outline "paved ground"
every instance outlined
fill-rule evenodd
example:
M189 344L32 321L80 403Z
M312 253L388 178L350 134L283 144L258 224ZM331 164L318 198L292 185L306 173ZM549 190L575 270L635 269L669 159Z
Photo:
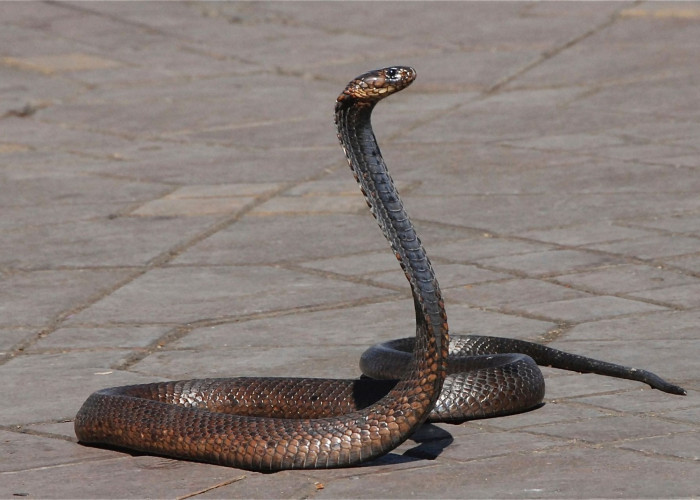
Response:
M583 498L694 497L700 490L700 195L700 5L696 3L477 4L103 3L0 3L0 317L0 497L280 497L284 498L405 497ZM358 355L372 342L411 334L411 303L404 280L358 193L336 141L332 120L333 101L346 82L363 71L390 64L415 65L419 82L377 109L375 127L384 153L443 284L452 331L514 336L655 371L690 390L687 397L672 396L626 381L547 370L547 405L527 414L450 426L430 426L385 458L364 467L343 470L265 474L79 446L72 432L72 417L91 391L107 386L175 378L253 375L358 376Z

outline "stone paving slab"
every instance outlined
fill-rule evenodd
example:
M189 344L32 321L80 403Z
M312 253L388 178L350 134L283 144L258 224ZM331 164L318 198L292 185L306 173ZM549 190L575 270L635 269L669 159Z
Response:
M72 310L92 301L120 283L130 273L122 269L74 269L72 270L42 270L30 272L19 272L3 276L0 285L3 300L0 304L1 317L0 325L36 328L40 330L45 325L51 324L55 318L68 314Z
M331 303L339 303L373 296L396 295L388 291L342 281L330 280L279 268L252 266L212 266L190 267L179 266L157 269L140 277L69 319L71 325L85 322L108 323L187 323L228 316L249 315L287 309L301 309Z
M0 381L0 498L697 498L700 439L700 335L700 95L697 91L700 7L697 3L602 2L587 3L75 2L0 2ZM392 64L413 64L420 75L414 86L378 107L373 122L386 159L442 284L452 332L517 337L654 371L689 390L685 397L667 395L635 382L542 368L548 385L544 406L526 413L453 425L426 425L387 456L353 469L261 473L78 445L72 419L86 397L98 388L174 378L261 375L356 378L360 353L372 343L413 334L412 304L405 280L351 178L333 128L333 101L346 82L363 71Z

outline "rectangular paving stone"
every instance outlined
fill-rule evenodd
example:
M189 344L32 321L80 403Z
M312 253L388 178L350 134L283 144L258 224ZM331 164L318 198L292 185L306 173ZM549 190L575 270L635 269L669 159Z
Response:
M673 286L700 284L700 279L671 270L660 269L656 267L633 264L607 267L601 270L558 276L555 281L603 294L618 294L631 293L636 296L644 296L637 293L653 290L663 289Z
M66 127L64 123L47 123L42 121L15 119L0 120L0 130L4 142L18 143L28 145L35 151L43 151L48 152L56 156L58 152L80 151L84 149L111 149L115 147L122 146L128 141L123 137L102 134L87 130L78 130ZM50 107L41 111L42 114L47 113ZM76 160L79 164L85 162Z
M700 416L700 405L694 403L693 406L689 408L677 410L668 411L665 415L669 418L688 423L692 425L696 423Z
M619 262L616 258L598 254L583 252L576 250L550 250L542 252L535 252L523 255L500 257L478 260L479 264L496 268L520 271L530 276L549 274L559 274L564 272L597 267L613 264Z
M506 314L484 310L479 307L473 307L455 302L452 297L457 289L451 288L446 291L445 296L448 321L452 334L469 334L498 336L516 338L532 341L544 337L548 332L556 327L556 323L526 318L518 315Z
M264 216L283 214L326 214L343 213L354 214L366 210L366 205L362 196L359 192L349 196L311 196L307 197L293 196L283 196L274 198L253 209L250 213L251 215Z
M559 423L538 427L537 432L550 436L555 436L586 441L586 442L600 444L623 441L633 438L660 436L666 437L673 432L684 432L692 429L688 426L676 423L670 423L662 420L649 417L629 416L603 416L579 422L567 423Z
M518 235L528 238L545 242L550 242L570 246L579 246L596 243L641 237L651 233L642 229L632 228L617 225L612 221L598 221L593 223L580 224L563 228L545 229L524 232Z
M518 306L518 308L528 313L570 322L582 322L622 315L654 311L665 309L662 307L642 302L624 299L612 296L601 296L597 297L588 297L557 301L546 303Z
M631 449L640 451L684 458L693 460L700 461L700 432L697 431L693 432L681 433L670 436L663 436L643 439L618 445L620 448Z
M17 356L0 367L0 377L7 382L0 387L0 394L5 402L0 409L0 424L7 426L49 421L56 422L73 418L86 398L93 392L101 388L162 380L161 377L151 376L147 378L136 374L112 369L112 365L121 361L129 354L129 350L119 349L111 351L94 351L72 352L57 354L41 354Z
M31 24L41 24L45 21L28 22L25 26L23 22L15 24L7 22L3 23L3 33L1 34L3 43L6 48L3 55L6 57L24 58L37 56L60 55L71 53L86 52L87 48L84 44L65 38L53 36L40 29L35 29Z
M345 168L334 171L322 179L305 182L292 187L285 192L285 195L292 196L325 196L330 195L342 197L353 197L362 196L357 184L353 179L349 169ZM397 183L397 189L401 190L405 187L405 183Z
M325 259L320 259L300 264L304 267L335 273L347 275L366 275L375 278L381 273L388 271L392 273L397 274L405 280L396 258L388 249L382 251Z
M685 308L695 308L700 306L700 283L694 283L692 284L682 285L639 292L635 292L631 295L642 298L670 304Z
M464 286L451 291L449 296L453 300L481 306L497 306L520 307L530 304L545 304L565 300L592 297L588 293L538 280L530 279L517 279L495 283L490 283Z
M572 87L565 87L555 88L547 87L525 88L513 88L512 84L508 84L508 91L494 93L483 99L479 99L469 103L468 109L482 112L492 110L506 112L509 108L526 106L531 107L558 105L562 106L579 96L582 92L580 88Z
M300 148L286 149L277 148L260 150L196 143L181 144L176 142L164 144L157 141L142 141L103 146L91 140L79 149L91 155L116 155L117 161L112 161L108 170L130 179L139 179L181 185L203 185L257 183L269 184L272 178L278 183L303 180L332 164L342 161L342 151L335 144L325 149ZM192 165L198 166L193 170Z
M622 139L612 136L600 134L569 134L565 135L551 135L544 137L518 141L514 141L510 144L520 147L549 150L576 151L584 151L612 145L619 145L625 143Z
M649 237L602 244L589 245L588 247L608 252L647 259L674 256L695 253L698 251L700 239L674 235L661 235Z
M173 218L165 217L126 217L108 218L40 227L25 231L6 234L0 241L0 265L31 268L51 268L65 266L81 267L94 266L127 266L142 265L180 243L194 237L214 221L211 216Z
M366 215L348 215L334 214L306 217L302 215L246 217L225 229L196 244L175 258L173 262L179 264L217 265L274 263L288 261L304 261L377 249L386 249L389 254L388 245L372 219Z
M116 496L126 498L161 497L187 495L228 480L232 480L246 474L234 469L147 456L131 457L111 452L120 457L110 460L89 461L41 469L33 469L3 474L0 489L0 496L6 497L23 496L61 498L110 498ZM90 488L80 487L76 488L76 484L81 485L90 484Z
M508 76L514 67L526 65L537 57L537 50L524 44L514 44L509 51L497 51L471 50L460 52L451 52L437 60L434 54L425 54L413 56L411 63L427 75L440 71L444 71L444 76L453 88L463 90L486 89ZM441 87L436 82L431 86L428 82L428 89Z
M130 326L105 328L94 327L90 328L60 328L43 337L39 341L28 348L25 352L34 352L44 350L61 350L81 348L89 349L110 348L118 349L146 347L168 331L168 327L158 326L148 326L134 325Z
M57 316L96 298L127 277L129 271L119 270L49 270L45 271L24 272L0 277L0 326L19 325L23 327L41 327Z
M90 212L89 204L116 203L121 203L125 205L138 201L146 201L169 190L168 186L152 183L107 179L96 176L79 175L43 174L28 172L24 170L16 170L3 171L3 182L0 188L0 206L22 206L49 205L53 207L57 205L80 205L83 211Z
M38 111L63 99L69 99L81 91L82 87L78 82L74 82L67 79L58 79L36 73L32 73L31 85L27 82L29 74L25 71L2 64L3 86L0 90L2 101L0 105L0 116L10 117ZM16 147L23 146L16 143ZM6 151L2 154L6 154L11 151Z
M196 40L179 38L178 43L173 43L173 38L162 36L148 41L148 50L131 47L127 44L117 44L110 47L108 55L122 63L121 68L110 70L88 70L70 75L77 81L95 88L89 95L102 96L107 94L117 96L128 87L139 85L148 86L156 76L162 87L181 80L183 67L187 67L189 75L198 79L207 78L224 74L252 74L259 68L249 61L245 61L235 58L235 65L216 50ZM140 17L138 22L143 22L146 18Z
M522 175L512 176L513 166L506 164L485 169L483 165L474 166L469 170L477 170L473 174L463 168L459 172L444 167L440 177L444 180L438 184L428 183L421 191L421 195L436 194L448 195L467 194L542 194L559 193L595 194L620 193L696 192L700 186L700 181L696 181L691 169L684 169L655 164L635 164L631 162L608 159L593 159L589 157L548 165L537 165L522 171ZM600 226L602 221L591 224ZM469 157L469 151L465 151L464 155ZM581 152L589 151L585 147Z
M345 378L352 379L360 376L359 361L361 354L369 346L332 346L324 345L322 349L311 352L308 346L296 347L293 338L288 338L291 347L270 347L258 348L234 345L206 350L197 349L172 351L158 351L135 364L133 369L141 374L155 374L171 379L180 379L218 377L300 377Z
M0 188L0 206L32 206L39 205L55 207L63 205L80 205L81 210L91 213L92 205L120 203L124 205L138 201L144 201L170 190L167 186L153 183L124 180L107 179L96 176L69 174L60 172L42 173L20 168L3 170L4 183ZM101 212L96 205L94 212Z
M266 349L273 349L283 347L338 347L360 347L365 348L375 343L396 338L415 335L415 317L412 300L408 297L401 297L394 300L343 308L334 308L330 310L287 314L277 316L196 328L183 337L170 344L170 348L186 350L196 357L198 351L234 348L254 348L264 353ZM491 318L491 324L496 323L495 318ZM317 332L323 332L322 337Z
M676 175L669 171L669 174L680 177L684 174L690 174L691 172L678 168L684 166L691 166L691 164L686 164L682 161L677 161L676 158L681 158L690 156L694 153L686 146L678 145L671 145L667 146L659 144L643 144L631 143L633 144L614 145L598 149L596 154L601 157L648 163L650 162L677 167L678 171ZM685 187L692 190L692 182ZM685 189L682 186L676 185L676 189ZM663 180L661 184L666 184Z
M538 433L539 426L560 422L577 422L583 419L588 419L602 416L606 413L600 409L572 405L567 403L551 399L546 392L544 406L519 414L500 417L488 420L489 427L504 429L528 429ZM546 384L549 384L551 377L546 378ZM555 377L560 380L563 377Z
M472 263L476 261L499 256L517 255L538 252L550 249L549 245L544 245L516 240L512 240L487 236L466 239L455 241L430 245L428 249L431 255L458 262Z
M24 330L22 329L10 329L0 328L0 356L10 352L12 347L24 340L34 335L35 332L29 329Z
M669 75L665 75L651 82L647 80L642 80L625 85L623 89L617 86L604 88L590 96L580 105L595 109L604 109L608 111L623 111L640 115L647 115L662 114L671 115L677 118L684 118L692 116L687 106L691 102L696 98L693 87L686 75L677 73ZM676 51L674 55L689 62L694 58L694 48ZM641 51L637 56L641 61L647 55L646 51ZM664 92L664 87L674 87L674 93Z
M279 268L258 266L238 267L209 266L201 267L183 267L153 269L70 319L71 323L92 322L137 323L176 323L314 306L325 304L386 295L387 291L358 284L325 279Z
M636 414L652 416L662 416L666 418L683 421L691 424L697 421L697 417L700 410L700 403L693 397L685 397L670 395L661 391L644 388L641 390L633 390L628 392L576 398L575 402L581 402L587 405L593 405L602 409L610 409L616 411L622 411L629 414ZM672 372L667 369L659 375L666 377L673 376ZM688 418L678 418L684 412L688 412Z
M400 176L395 180L413 185L419 184L421 193L426 195L467 194L481 195L498 193L503 194L542 193L545 188L541 183L547 181L548 175L562 175L562 166L575 165L580 166L591 160L587 156L574 154L564 156L556 153L514 148L491 142L468 143L464 141L417 144L407 141L401 141L401 147L393 147L385 151L391 172L400 168ZM509 94L494 94L489 99L470 102L469 108L493 113L494 106L491 100L498 99L505 101L500 108L505 113L519 99ZM422 165L431 165L431 172L450 182L431 182L432 177L427 177ZM444 103L448 109L466 101L462 98ZM534 95L528 93L527 98L538 99L537 95L554 91L541 90ZM432 100L433 95L425 95L423 99L426 105ZM529 174L514 176L515 171ZM435 158L440 158L439 164L435 164ZM412 104L409 109L416 107Z
M664 66L665 59L672 55L680 61L691 58L688 48L670 51L663 45L655 45L657 38L649 39L649 44L640 41L635 44L614 42L610 39L617 30L624 33L623 24L616 24L604 30L597 36L590 37L578 44L569 51L571 57L576 59L576 66L565 74L557 73L558 61L546 61L526 74L518 83L522 85L534 86L546 84L560 86L580 85L589 87L601 84L607 91L609 85L618 79L625 78L627 82L625 96L618 103L611 101L608 108L598 104L609 101L598 97L598 92L581 100L585 104L592 102L597 104L596 109L607 110L611 109L620 110L654 109L652 105L639 106L640 96L629 90L631 86L652 78L658 79L670 76L659 70ZM603 63L597 58L605 42L607 47L614 47L614 53L607 56ZM662 28L656 25L653 29L661 36ZM632 108L631 103L636 103L640 108Z
M130 215L153 217L201 216L206 215L213 215L232 214L240 211L253 202L255 197L201 198L172 199L166 197L150 201L134 210L130 212Z
M451 460L466 461L477 460L501 455L517 453L525 453L563 445L566 441L550 437L537 436L523 432L512 431L508 432L487 432L483 431L464 436L455 436L454 440L443 450L436 454L440 460ZM446 431L451 432L451 427L445 427ZM401 452L401 449L395 451Z
M420 498L462 497L465 493L465 484L468 484L469 495L478 498L497 498L515 496L522 498L565 498L598 497L648 498L692 496L695 464L662 457L653 460L630 451L568 447L564 449L529 453L513 453L507 456L440 467L432 466L368 475L352 475L343 480L323 481L324 473L316 473L312 475L324 483L324 495L337 498L375 498L379 496L393 498L404 498L406 490ZM388 484L401 486L400 490L387 488ZM556 464L557 474L551 475L552 465ZM503 477L509 477L508 483L504 484Z
M688 167L695 168L699 165L697 154L693 153L688 155L676 156L669 158L658 159L654 162L660 163L674 167Z
M5 430L0 430L0 441L3 447L2 459L0 457L0 474L7 479L8 474L2 473L15 472L31 469L42 469L60 465L109 458L111 453L100 449L76 445L76 443L58 439L15 432L9 432Z
M88 9L77 10L73 9L70 16L62 16L54 20L50 25L43 29L57 38L68 37L87 45L93 39L103 36L92 45L94 51L108 52L127 47L133 49L146 46L153 42L166 38L155 30L150 30L135 23L125 23L109 16L102 16L92 12ZM77 27L83 27L80 31Z
M7 57L3 59L3 63L12 66L27 70L37 71L46 74L50 74L76 71L113 68L121 65L119 62L87 54L75 53L68 54L45 56L21 57Z
M59 437L66 438L71 441L75 442L77 440L74 429L74 420L66 420L59 422L53 422L22 425L21 429L30 433L40 433L39 435L45 436L49 438Z
M523 89L522 99L509 105L505 103L480 110L472 110L468 104L452 111L447 117L422 126L404 135L404 139L415 143L426 142L488 142L495 139L502 144L510 144L525 148L529 147L528 140L537 141L550 136L560 136L567 135L575 137L599 136L607 129L622 126L624 122L622 116L597 109L591 110L572 107L568 102L571 94L562 92L555 96L546 104L528 101L530 89ZM526 125L538 122L537 131ZM573 149L572 153L583 152Z
M88 145L79 152L73 149L73 152L64 150L58 147L43 147L34 141L35 137L28 137L20 143L28 149L21 151L3 153L3 160L7 160L3 167L3 171L6 175L21 179L26 178L44 178L59 179L63 177L72 178L87 178L95 174L108 173L121 161L107 152L92 154L87 153ZM94 144L96 151L108 146L97 140ZM116 183L134 181L120 179ZM37 123L37 128L44 126ZM26 126L25 131L32 128ZM56 131L60 135L61 131ZM9 144L19 144L13 142ZM90 195L94 193L85 193Z
M180 79L164 86L156 98L144 91L149 87L130 87L120 92L113 91L110 100L78 100L69 106L61 104L46 109L42 116L45 121L56 123L79 123L89 117L92 130L152 138L164 135L202 139L206 137L209 141L267 148L279 145L279 141L297 138L303 142L285 142L286 147L310 146L324 144L337 145L336 133L325 117L332 111L333 100L338 94L336 87L320 80L306 81L304 85L292 85L295 77L281 74L271 81L266 75L238 75L222 74L205 79L189 80ZM311 95L328 93L327 108L312 105ZM267 83L250 87L245 93L231 92L231 89L255 81ZM243 137L247 139L246 144L240 142ZM338 147L338 157L343 155Z
M86 221L97 218L107 218L125 209L125 203L106 203L91 205L88 210L85 205L78 204L60 205L38 205L3 207L0 216L0 230L9 232L40 228L46 226L56 226L67 223L73 222ZM46 231L57 231L53 228Z
M214 125L208 128L196 130L186 129L170 130L166 137L170 139L186 138L186 140L237 148L251 148L264 149L268 147L284 149L296 149L302 144L304 148L333 151L333 158L341 159L343 155L337 146L337 133L327 125L327 121L322 118L313 117L309 118L304 117L282 118L276 117L268 121L258 121L247 124L238 124L226 127ZM183 110L179 119L184 126L186 117L193 110ZM213 102L211 113L223 112ZM330 158L327 153L318 157ZM192 107L196 107L198 103L191 103Z
M496 272L470 265L456 264L440 264L432 263L433 267L439 280L442 291L449 288L469 286L469 285L512 278L509 274ZM374 282L403 287L407 285L407 281L403 273L388 272L367 275Z
M700 235L700 216L693 214L676 214L676 215L657 218L648 220L634 221L633 224L645 228L652 228L681 233Z
M279 183L243 183L227 184L222 183L213 185L190 185L182 186L166 196L168 199L197 199L241 197L252 197L273 192L281 188L285 184Z
M654 116L645 118L632 123L627 127L621 127L613 129L613 133L619 134L626 133L631 137L635 137L643 144L662 142L665 144L675 144L689 147L693 147L697 144L690 139L697 130L696 125L687 122L679 121L670 116ZM670 35L678 32L676 30L672 30L666 33Z
M696 256L689 256L674 258L664 259L664 263L665 262L672 266L676 268L681 268L681 270L687 270L696 273L700 273L700 256Z
M216 116L199 116L195 119L168 130L172 132L202 130L229 130L249 126L257 126L267 124L295 122L304 117L321 119L327 115L320 106L309 106L305 101L308 97L323 91L338 93L337 87L326 81L310 81L305 85L296 85L298 76L281 74L274 78L258 70L253 74L237 74L238 65L229 63L228 70L206 78L164 78L159 83L159 95L154 98L151 87L147 81L138 81L125 85L112 84L100 87L78 99L89 110L91 106L116 105L121 104L127 108L141 106L154 100L160 104L178 102L188 107L197 102L202 104L201 115L209 114L210 107L218 104L220 111ZM249 84L245 96L233 90ZM76 113L72 107L66 107L61 113ZM261 106L258 98L267 101L271 106ZM181 48L186 52L196 46L189 45ZM158 50L150 56L157 60ZM138 109L138 115L145 115L143 109ZM332 131L332 123L326 123L328 129ZM126 115L128 108L119 113ZM332 104L327 110L332 112Z
M508 194L473 195L430 197L421 197L411 194L403 197L412 214L419 214L421 219L438 221L498 233L513 234L531 230L584 223L597 219L617 220L623 218L665 215L685 210L692 211L700 208L700 200L689 193L649 193L642 197L637 193L614 193L571 194L567 193L528 194L515 196Z
M700 320L700 311L661 311L636 316L634 315L622 318L614 318L580 324L573 327L566 335L566 339L587 341L617 340L631 342L646 340L666 339L671 340L692 340L697 338L697 325Z
M3 4L0 8L0 12L4 20L11 25L30 26L43 22L47 16L53 17L60 16L69 16L70 12L65 9L58 6L47 5L45 9L37 10L35 7L24 4Z

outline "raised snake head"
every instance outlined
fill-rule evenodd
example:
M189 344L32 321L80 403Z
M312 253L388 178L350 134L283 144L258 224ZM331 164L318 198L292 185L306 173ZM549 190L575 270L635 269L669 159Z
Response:
M368 72L359 76L350 82L337 99L338 105L344 104L363 102L370 104L374 104L384 98L409 86L416 79L416 73L413 68L405 66L394 66Z

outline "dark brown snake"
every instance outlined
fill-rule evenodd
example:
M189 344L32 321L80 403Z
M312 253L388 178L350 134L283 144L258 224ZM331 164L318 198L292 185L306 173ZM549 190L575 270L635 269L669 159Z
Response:
M80 442L102 444L168 456L263 471L283 469L345 467L360 464L387 453L408 438L426 419L454 421L519 412L540 404L544 395L544 380L536 363L583 372L592 372L641 381L666 392L685 395L685 391L648 372L594 360L523 341L491 337L463 336L449 337L445 309L435 274L386 168L371 127L370 116L377 102L413 83L416 71L408 67L393 67L367 73L351 81L336 101L336 120L338 135L352 170L371 210L410 283L416 315L416 336L376 346L362 356L362 371L373 377L353 380L277 378L200 379L109 388L91 394L75 418L75 430Z

